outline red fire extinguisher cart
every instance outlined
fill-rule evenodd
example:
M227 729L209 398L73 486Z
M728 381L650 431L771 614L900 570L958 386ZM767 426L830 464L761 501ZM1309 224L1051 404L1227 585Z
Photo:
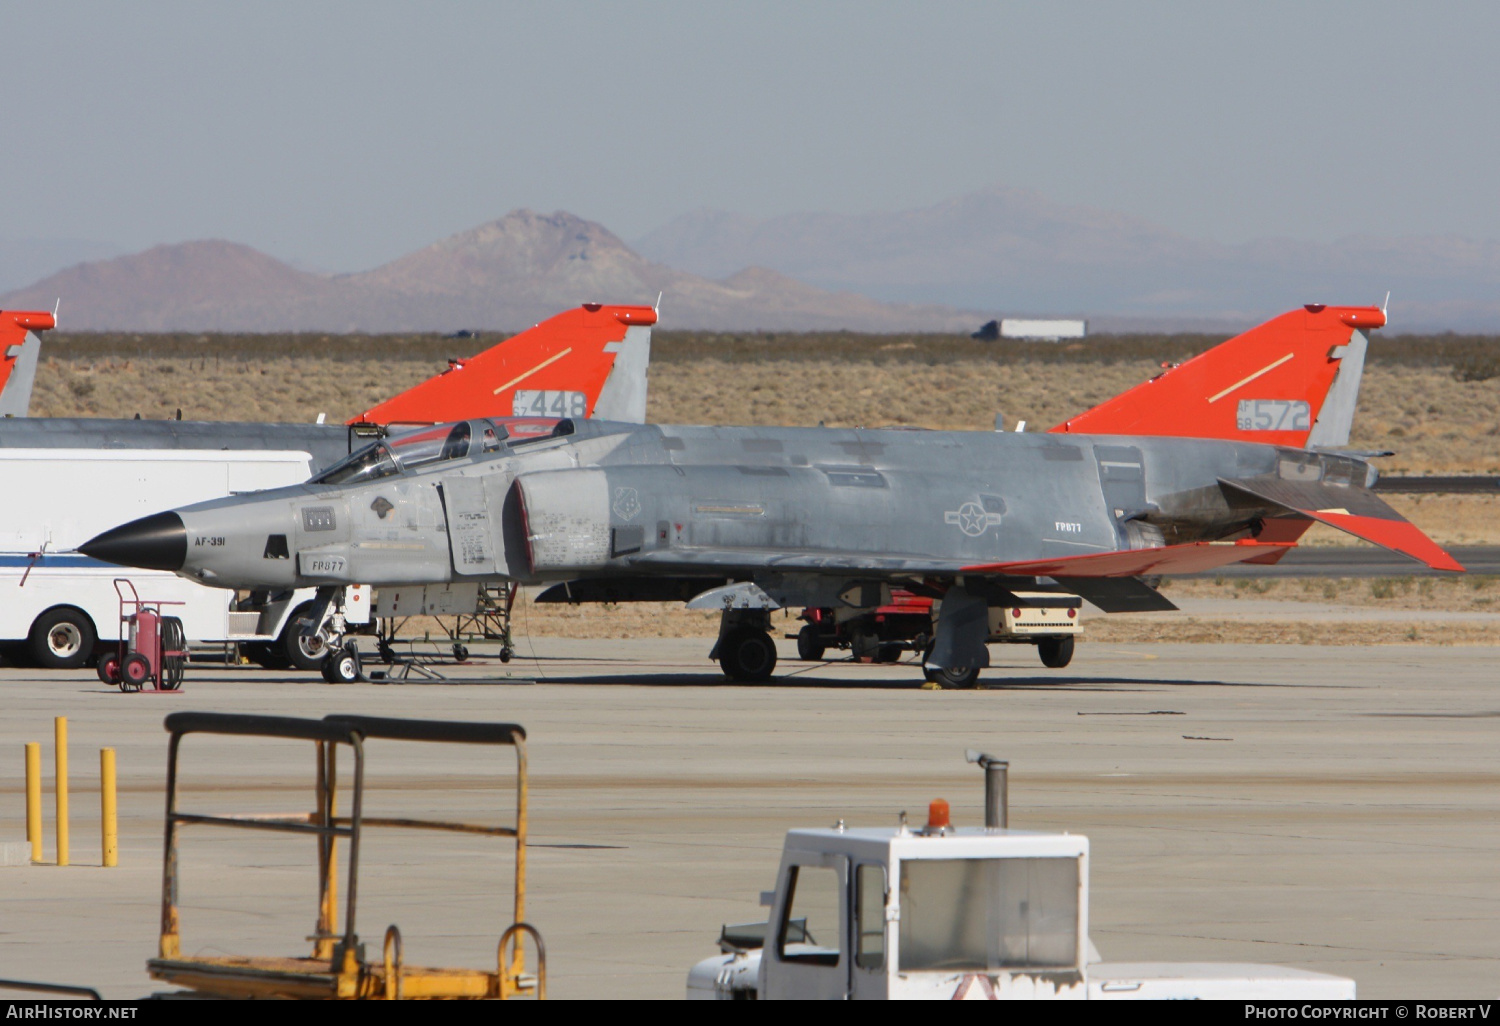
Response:
M117 685L125 692L141 692L149 682L153 691L178 691L184 679L187 649L181 618L162 614L162 606L186 604L182 602L142 600L132 582L127 579L115 579L114 586L120 601L120 640L115 651L103 653L97 664L98 677L106 684Z

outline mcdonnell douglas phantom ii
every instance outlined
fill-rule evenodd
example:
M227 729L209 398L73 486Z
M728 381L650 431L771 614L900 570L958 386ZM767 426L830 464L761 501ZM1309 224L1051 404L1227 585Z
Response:
M889 601L893 587L934 599L933 630L922 660L927 677L945 687L971 687L985 665L998 611L1052 591L1080 595L1105 611L1175 609L1149 579L1242 563L1274 564L1318 521L1447 571L1463 571L1455 560L1370 490L1377 476L1368 454L1346 450L1370 331L1386 324L1381 308L1313 305L1288 312L1043 433L644 425L562 418L542 437L509 438L501 449L407 467L383 442L370 445L304 485L201 503L136 520L89 540L80 551L122 565L168 569L225 589L317 586L330 604L349 581L386 587L494 579L553 585L541 599L598 602L681 600L722 611L719 637L710 655L732 679L767 680L777 662L769 613L787 606L871 609ZM352 645L333 671L337 680L359 672Z

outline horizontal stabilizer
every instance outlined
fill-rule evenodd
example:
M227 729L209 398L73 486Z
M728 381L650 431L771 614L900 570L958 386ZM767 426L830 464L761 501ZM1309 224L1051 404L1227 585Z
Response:
M1414 525L1369 489L1348 485L1331 485L1321 481L1290 481L1276 478L1234 480L1220 479L1220 485L1232 498L1236 492L1263 503L1290 510L1421 562L1436 570L1463 572L1465 568Z
M1170 575L1202 572L1262 557L1273 551L1288 548L1287 544L1243 540L1231 542L1202 542L1036 560L966 566L963 572L1065 578L1114 578L1157 574Z
M1072 591L1106 613L1175 611L1179 608L1157 590L1138 578L1132 577L1117 578L1074 578L1069 580L1068 587Z

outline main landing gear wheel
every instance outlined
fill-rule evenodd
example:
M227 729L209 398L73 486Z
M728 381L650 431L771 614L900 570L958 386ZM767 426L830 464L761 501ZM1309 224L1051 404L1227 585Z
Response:
M971 689L977 686L980 671L978 667L965 668L937 669L923 668L927 680L938 685L941 689L948 690Z
M820 632L814 624L807 624L799 630L796 641L799 658L806 661L819 661L823 658L826 648Z
M1068 666L1074 656L1075 639L1071 636L1043 638L1038 641L1038 652L1043 665L1050 668L1062 668Z
M726 634L720 642L718 660L724 673L733 680L748 682L763 682L771 677L778 659L774 641L768 633L754 628L738 628Z
M322 665L322 674L326 682L333 684L345 684L359 682L361 675L361 659L357 648L352 642L329 655Z
M289 617L277 642L289 665L299 670L323 670L329 655L329 649L322 634L303 634L304 621L312 620L313 602L307 602L297 607Z

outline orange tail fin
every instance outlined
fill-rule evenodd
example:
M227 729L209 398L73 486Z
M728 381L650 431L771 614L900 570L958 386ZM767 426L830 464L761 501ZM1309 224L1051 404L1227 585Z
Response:
M40 340L34 333L49 330L56 326L53 313L42 311L2 311L0 315L0 416L12 416L23 417L27 415L36 370Z
M465 361L455 361L447 371L350 419L349 424L432 424L470 418L528 416L561 418L595 416L639 422L644 421L651 326L656 322L656 311L648 306L603 305L590 303L557 315Z
M1346 445L1363 366L1366 331L1382 327L1387 322L1381 308L1311 305L1289 312L1229 340L1051 429L1055 432L1173 436L1261 442L1296 447Z

